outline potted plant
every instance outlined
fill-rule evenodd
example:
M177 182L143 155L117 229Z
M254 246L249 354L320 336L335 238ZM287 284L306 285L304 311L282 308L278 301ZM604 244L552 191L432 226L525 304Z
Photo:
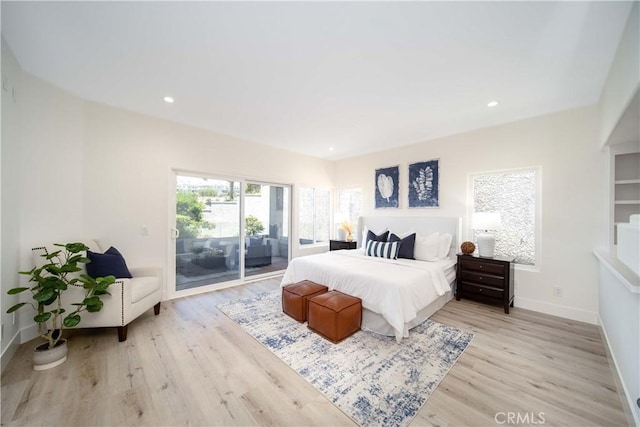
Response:
M108 287L116 281L114 276L93 278L85 274L76 274L82 270L80 264L91 262L84 254L89 248L82 243L54 244L62 249L43 255L46 261L44 265L35 267L29 271L23 271L18 273L30 276L29 283L33 283L33 287L18 287L8 290L8 294L13 295L28 291L32 293L33 302L21 302L9 308L6 313L12 313L26 305L33 307L37 312L33 319L38 325L39 336L47 341L39 345L34 349L34 369L39 370L48 369L63 363L66 359L67 350L66 339L62 338L62 327L70 328L79 324L81 320L80 313L84 311L91 313L100 311L103 306L101 295L108 294ZM84 298L80 301L71 304L76 308L67 313L62 304L62 296L65 291L73 286L84 289Z

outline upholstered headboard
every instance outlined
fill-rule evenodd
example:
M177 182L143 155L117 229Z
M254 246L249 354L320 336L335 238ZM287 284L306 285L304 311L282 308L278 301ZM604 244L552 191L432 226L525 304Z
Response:
M360 247L364 241L364 231L365 227L369 230L376 232L387 230L397 234L401 234L412 231L425 236L434 232L449 233L453 236L449 254L449 256L453 256L458 250L460 244L461 226L460 218L456 217L408 216L368 216L359 218L358 227L358 247Z

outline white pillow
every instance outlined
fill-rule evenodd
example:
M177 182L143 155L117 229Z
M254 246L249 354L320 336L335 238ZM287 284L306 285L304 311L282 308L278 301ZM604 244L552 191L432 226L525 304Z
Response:
M437 261L438 259L440 247L440 235L437 231L426 236L416 234L414 250L414 255L415 259L425 261Z
M439 246L439 252L438 257L439 259L443 259L447 258L452 240L452 235L448 233L444 233L440 235Z

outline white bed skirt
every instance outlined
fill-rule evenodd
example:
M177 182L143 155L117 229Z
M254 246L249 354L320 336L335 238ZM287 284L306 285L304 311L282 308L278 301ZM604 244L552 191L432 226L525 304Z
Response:
M362 320L361 329L379 334L381 335L395 337L395 330L381 315L367 309L362 309ZM419 325L441 308L452 299L453 291L448 291L420 311L414 319L406 324L403 333L403 338L409 337L409 330Z

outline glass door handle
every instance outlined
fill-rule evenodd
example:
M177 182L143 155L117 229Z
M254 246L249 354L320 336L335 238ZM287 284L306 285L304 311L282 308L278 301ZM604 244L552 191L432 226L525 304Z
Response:
M175 240L179 238L179 230L175 228L171 228L171 238Z

